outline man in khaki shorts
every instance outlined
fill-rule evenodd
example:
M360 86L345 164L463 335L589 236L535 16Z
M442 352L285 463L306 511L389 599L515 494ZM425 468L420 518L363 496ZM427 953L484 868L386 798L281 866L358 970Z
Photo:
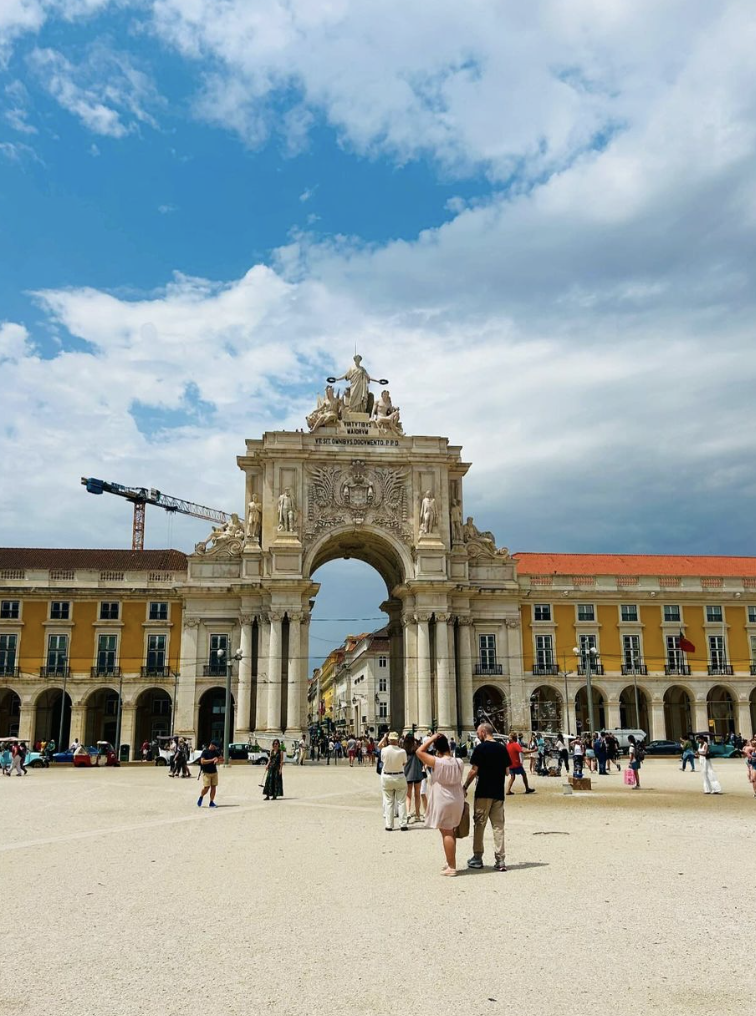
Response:
M200 763L203 785L197 804L198 808L202 806L204 796L210 791L209 808L216 808L215 799L218 782L218 765L221 760L218 747L214 740L211 740L208 746L202 753L200 757Z

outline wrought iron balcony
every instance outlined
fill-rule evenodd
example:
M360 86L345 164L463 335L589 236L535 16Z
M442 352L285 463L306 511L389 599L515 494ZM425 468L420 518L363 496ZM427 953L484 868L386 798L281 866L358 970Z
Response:
M690 665L681 663L677 664L672 664L668 663L664 665L665 675L689 676L691 673L691 669Z
M68 678L70 674L70 667L66 664L56 664L52 666L46 666L40 667L40 678Z
M475 664L474 671L475 675L484 675L499 676L503 675L503 665L498 663L485 663L479 662Z
M707 668L708 674L710 675L733 676L733 666L725 663L710 663Z
M227 664L210 663L203 666L203 676L207 677L210 676L226 677L227 673Z
M558 664L535 664L533 667L532 672L534 676L556 676L559 672Z
M99 665L91 668L91 678L102 677L112 677L119 678L121 674L121 668L118 666Z
M148 665L141 668L141 677L144 678L150 677L167 678L170 676L170 668L167 666L154 666Z
M621 671L622 675L634 675L647 676L648 672L647 664L636 663L632 665L626 664L621 665Z
M604 666L600 663L591 663L591 675L600 676L604 676ZM586 668L584 664L578 664L578 674L582 676L586 674Z
M0 677L14 677L18 678L20 675L20 667L11 665L0 665Z

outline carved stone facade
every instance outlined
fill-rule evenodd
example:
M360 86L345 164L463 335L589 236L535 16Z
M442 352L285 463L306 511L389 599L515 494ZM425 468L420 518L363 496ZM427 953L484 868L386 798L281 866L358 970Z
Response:
M304 538L306 544L334 527L349 525L360 527L367 523L390 531L406 543L410 543L412 535L409 520L407 470L367 466L363 459L353 459L348 467L320 464L308 466L306 472L307 517Z

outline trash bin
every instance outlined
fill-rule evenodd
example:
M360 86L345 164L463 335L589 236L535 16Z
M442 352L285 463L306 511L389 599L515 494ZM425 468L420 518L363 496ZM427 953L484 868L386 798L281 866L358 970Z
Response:
M130 745L126 744L121 744L120 748L119 757L119 762L128 762L130 755Z

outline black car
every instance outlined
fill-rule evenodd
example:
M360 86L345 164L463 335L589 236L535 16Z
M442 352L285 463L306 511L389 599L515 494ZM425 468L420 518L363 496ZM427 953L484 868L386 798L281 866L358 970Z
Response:
M682 751L680 743L676 741L663 739L661 740L653 740L644 746L646 755L675 756L679 756Z

